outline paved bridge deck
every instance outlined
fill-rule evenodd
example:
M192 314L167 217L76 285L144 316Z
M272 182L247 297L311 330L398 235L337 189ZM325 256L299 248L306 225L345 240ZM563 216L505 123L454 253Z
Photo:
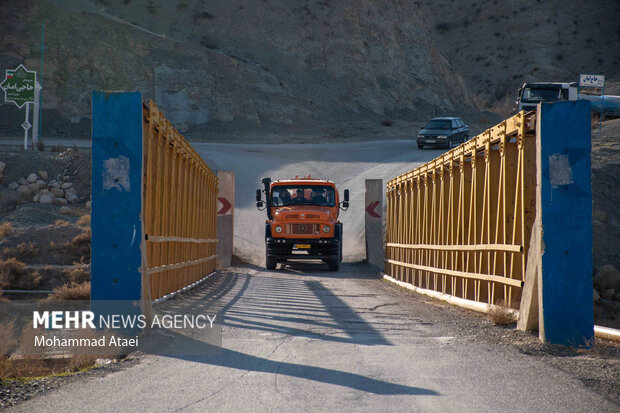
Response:
M297 411L549 411L617 411L615 405L583 385L579 379L534 357L523 354L514 347L481 340L475 335L480 326L490 324L482 318L400 289L378 279L376 270L363 264L344 264L340 273L330 273L323 267L303 263L290 266L283 270L267 271L258 267L239 267L223 272L190 293L161 304L170 311L193 308L197 311L210 305L219 305L224 312L222 355L201 355L200 341L160 333L153 336L153 354L142 354L135 366L100 377L86 377L17 406L13 411ZM157 356L157 348L187 348L192 356ZM473 322L478 329L468 328Z

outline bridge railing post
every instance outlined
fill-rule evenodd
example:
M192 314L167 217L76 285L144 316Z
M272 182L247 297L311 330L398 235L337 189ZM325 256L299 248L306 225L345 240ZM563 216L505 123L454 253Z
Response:
M538 327L540 339L544 342L574 346L585 344L594 337L592 291L592 218L590 105L586 100L573 102L541 103L538 108L536 139L537 163L536 216L532 234L532 240L518 327L522 329L534 329Z
M217 268L226 268L231 266L233 249L234 229L234 211L235 189L235 174L231 171L218 171L218 180L219 184L218 199L217 224L217 236L218 240L217 249Z
M135 311L149 312L151 300L145 297L142 247L143 238L142 213L142 161L143 157L142 134L142 98L140 92L108 92L92 91L92 201L91 224L92 231L91 248L91 299L99 301L113 300L139 303L141 308L136 307Z
M378 267L382 268L384 264L384 253L383 248L384 244L383 233L383 187L381 179L365 179L365 226L366 256L367 262Z

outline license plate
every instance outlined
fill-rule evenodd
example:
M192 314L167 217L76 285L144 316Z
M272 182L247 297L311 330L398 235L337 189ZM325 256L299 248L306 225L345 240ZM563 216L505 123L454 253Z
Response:
M310 249L311 246L308 244L294 244L294 248L299 249Z
M437 141L433 139L428 139L427 138L426 143L434 143Z

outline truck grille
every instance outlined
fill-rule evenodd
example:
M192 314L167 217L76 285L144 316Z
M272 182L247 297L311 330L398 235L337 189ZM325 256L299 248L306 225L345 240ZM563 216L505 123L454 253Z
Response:
M307 224L290 224L291 234L308 235L320 234L320 225L316 224L309 223Z

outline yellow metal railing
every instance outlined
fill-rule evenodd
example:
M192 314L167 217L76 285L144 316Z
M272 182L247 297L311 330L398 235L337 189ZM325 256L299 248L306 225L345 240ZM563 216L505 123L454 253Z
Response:
M197 153L170 123L152 101L148 106L144 105L143 110L144 171L143 206L146 247L146 271L149 281L151 298L156 299L189 285L215 270L216 264L216 199L218 188L218 179Z
M536 160L535 155L535 134L536 112L521 112L433 160L387 182L387 208L385 273L395 278L417 286L472 300L508 306L518 303L523 284L529 240L535 212Z

